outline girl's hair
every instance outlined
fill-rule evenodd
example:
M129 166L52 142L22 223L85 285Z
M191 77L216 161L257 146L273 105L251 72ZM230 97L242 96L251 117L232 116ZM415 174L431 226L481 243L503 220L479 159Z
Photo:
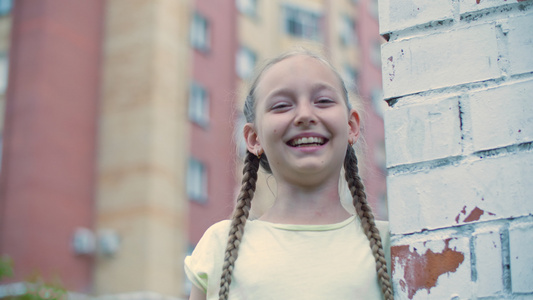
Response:
M260 164L268 173L272 173L265 154L261 155L260 159L247 150L244 163L242 185L232 217L228 241L225 253L219 293L219 299L224 300L228 299L233 270L244 231L244 227L248 218L252 199L256 188L257 174ZM371 250L376 262L377 273L384 299L389 300L393 299L391 280L388 274L387 265L379 232L376 226L371 208L367 201L363 183L358 173L357 158L353 147L348 145L344 163L345 177L352 196L356 212L360 220L365 233L370 242ZM247 123L255 123L255 91L260 80L265 71L280 61L296 55L305 55L314 58L328 66L337 76L341 85L347 108L351 109L345 84L341 77L332 65L325 59L314 53L304 50L284 54L272 60L262 67L252 82L250 90L245 102L244 113Z

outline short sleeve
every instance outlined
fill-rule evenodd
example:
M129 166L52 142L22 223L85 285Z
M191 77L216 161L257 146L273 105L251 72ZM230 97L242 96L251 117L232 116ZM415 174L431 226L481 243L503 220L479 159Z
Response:
M210 288L211 281L220 278L225 248L228 236L230 221L222 221L211 226L204 234L196 246L192 254L184 259L184 270L189 280L200 289L207 293Z

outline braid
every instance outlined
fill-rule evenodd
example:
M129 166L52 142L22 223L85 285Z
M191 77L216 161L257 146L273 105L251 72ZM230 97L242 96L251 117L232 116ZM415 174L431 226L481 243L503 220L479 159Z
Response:
M364 186L358 173L357 158L354 149L350 146L348 146L347 152L344 164L345 170L345 177L353 198L353 202L365 233L370 242L371 249L376 262L376 268L381 287L385 300L393 300L391 279L387 271L387 265L379 232L376 226L371 209L366 199L366 195L364 191Z
M256 188L257 174L259 166L259 159L253 154L247 151L243 171L243 175L241 191L238 197L236 206L233 213L227 246L225 251L225 255L220 283L219 298L220 300L224 300L228 299L232 273L233 273L234 265L238 255L239 246L244 232L244 227L248 218L252 199Z

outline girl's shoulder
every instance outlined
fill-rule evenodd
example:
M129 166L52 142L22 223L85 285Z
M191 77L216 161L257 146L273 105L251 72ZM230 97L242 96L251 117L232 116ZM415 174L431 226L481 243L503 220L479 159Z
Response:
M214 234L219 233L226 231L227 232L229 231L229 227L231 223L231 220L222 220L211 225L206 231L206 233L210 233Z
M201 241L204 240L208 240L212 242L226 242L228 237L229 232L231 223L231 220L222 220L212 225L206 230L201 239Z

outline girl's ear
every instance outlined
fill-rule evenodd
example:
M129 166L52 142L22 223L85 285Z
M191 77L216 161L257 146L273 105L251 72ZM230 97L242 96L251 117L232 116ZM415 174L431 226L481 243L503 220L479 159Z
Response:
M244 139L246 143L247 149L249 152L254 154L257 156L261 154L262 154L263 150L259 140L258 135L252 123L247 123L244 125L244 129L243 131L244 135Z
M349 113L348 120L349 132L349 136L348 140L350 144L356 144L354 143L358 140L360 133L360 119L359 115L356 110L352 109L351 109Z

